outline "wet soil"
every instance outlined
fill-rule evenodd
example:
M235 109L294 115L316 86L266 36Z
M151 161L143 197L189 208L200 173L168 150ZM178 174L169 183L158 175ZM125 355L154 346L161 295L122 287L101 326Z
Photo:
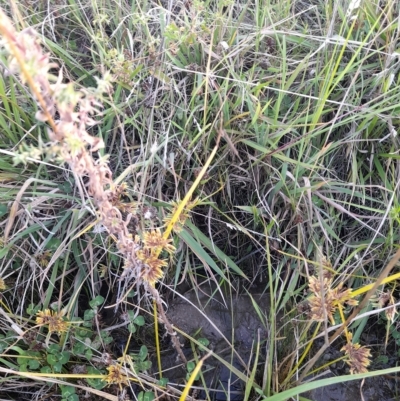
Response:
M176 293L174 299L169 302L167 315L171 323L177 328L188 335L196 339L203 337L210 341L208 348L225 361L233 366L248 377L254 363L254 352L257 341L260 341L260 349L265 351L268 342L269 324L268 320L270 300L269 294L263 293L257 288L250 289L250 295L243 289L241 291L225 289L219 291L214 284L204 283L196 290L191 290L182 294ZM355 400L374 401L393 401L398 399L395 395L395 382L384 377L369 378L363 382L357 381L341 383L314 390L302 396L309 400L316 401L351 401ZM194 384L196 400L229 401L243 401L245 383L237 378L226 366L211 355L203 366L203 381L199 380ZM171 347L164 352L162 360L164 375L170 382L183 387L187 372L184 365L176 359L176 351ZM197 352L197 358L201 357L202 353L191 344L187 336L180 336L181 343L184 344L183 350L188 360L193 360L193 351ZM263 366L263 352L259 355L260 373ZM280 315L276 319L279 327ZM208 387L208 394L203 390Z
M218 290L214 284L206 283L201 285L197 291L192 290L185 293L182 297L178 296L169 306L168 311L168 316L173 324L181 330L190 335L201 328L201 337L206 337L212 344L216 345L220 342L231 341L234 337L235 345L251 347L254 338L254 334L260 329L263 337L267 336L266 317L270 308L269 294L252 291L251 296L247 293L227 295L223 293L225 289ZM258 306L261 316L257 314L253 302Z
M248 376L252 367L251 361L256 340L260 338L260 343L264 343L268 335L268 324L267 319L269 308L269 295L254 291L251 296L246 293L226 295L214 285L209 283L204 283L196 290L188 291L181 296L177 295L169 306L167 315L173 325L185 333L196 338L206 338L210 343L207 347L231 365ZM206 359L203 376L209 390L209 398L214 401L237 400L242 400L244 385L226 366L214 357ZM182 367L170 370L166 377L183 382L186 372ZM188 340L181 335L180 339L188 359L192 358L192 349ZM163 366L173 367L172 354L164 355ZM201 389L198 393L198 399L206 399L207 395ZM258 306L258 314L255 308L253 302Z

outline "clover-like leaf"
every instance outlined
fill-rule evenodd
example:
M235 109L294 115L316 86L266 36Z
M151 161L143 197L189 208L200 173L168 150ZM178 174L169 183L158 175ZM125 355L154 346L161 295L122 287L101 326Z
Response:
M86 349L85 353L85 357L90 361L93 357L93 352L91 348L87 348L89 349Z
M148 354L148 350L146 346L144 345L142 345L140 349L139 354L138 353L140 361L144 361L147 358Z
M76 393L75 388L75 387L67 385L61 385L61 394L63 398L67 398Z
M73 353L76 354L83 354L85 352L86 348L85 344L81 342L78 342L74 344L73 349Z
M189 361L191 362L188 362L186 366L188 373L190 373L195 369L196 365L193 361Z
M136 328L135 324L131 323L128 325L128 328L129 332L133 334L134 333L136 332Z
M94 388L95 389L99 390L103 388L107 385L107 382L103 381L102 379L94 378L86 378L86 380L90 386ZM88 374L91 375L100 375L105 373L99 370L91 366L89 366L88 369Z
M33 370L37 370L40 366L40 362L36 359L31 359L30 361L29 359L28 365L29 369Z
M107 345L113 342L114 340L113 338L108 331L101 330L100 332L100 336L96 336L96 340L100 341L103 345L103 342L106 346Z
M53 366L54 373L55 372L60 373L62 369L62 363L60 362L56 362Z
M159 380L158 380L157 384L162 387L164 387L168 384L169 380L168 378L164 377L162 378Z
M84 320L87 321L94 319L95 315L95 311L92 309L87 309L89 310L85 310L84 315Z
M50 366L54 366L58 361L58 356L50 353L48 353L46 358L47 362Z
M68 351L64 351L59 354L59 361L61 364L65 364L68 363L68 362L70 358L70 353Z
M60 351L60 346L57 344L50 344L48 348L48 352L52 354L58 354Z
M94 299L89 302L90 307L94 309L95 308L102 305L102 303L103 305L105 298L99 295L94 298Z
M31 303L26 310L27 314L30 315L34 315L41 309L40 305L36 305L35 307L35 304Z
M52 373L52 371L51 367L46 365L47 366L43 366L40 370L41 373L46 373L44 374Z
M203 338L199 338L198 341L199 342L201 346L207 347L210 343L210 342L207 338L201 337Z
M136 325L141 327L142 326L145 324L145 320L143 316L140 315L136 317L133 321Z
M155 398L155 396L153 392L145 392L141 391L138 396L138 401L153 401Z

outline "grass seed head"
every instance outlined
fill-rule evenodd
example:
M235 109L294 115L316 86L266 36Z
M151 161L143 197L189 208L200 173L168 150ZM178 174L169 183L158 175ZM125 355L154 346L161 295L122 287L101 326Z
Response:
M320 278L312 275L309 279L309 288L312 294L309 300L311 311L311 319L318 321L324 321L326 317L333 325L335 322L334 315L339 305L343 306L345 304L353 306L358 303L354 298L353 300L351 289L343 289L343 283L340 283L336 288L332 288L333 283L333 279L331 275L326 276L324 275Z
M36 323L39 325L47 325L50 333L56 332L56 333L60 334L67 331L68 327L68 322L64 320L62 312L55 312L48 309L44 309L46 310L37 312Z
M341 351L344 351L346 356L346 362L350 367L350 373L353 374L365 373L369 371L367 368L371 363L370 359L371 354L370 349L357 343L350 342L343 347L342 347Z
M108 374L104 380L108 383L108 385L114 384L118 384L122 390L122 385L128 385L128 379L126 375L124 373L121 366L119 365L112 365L108 367L107 368Z
M150 250L155 254L159 254L162 250L166 250L167 252L171 254L175 251L175 246L171 245L172 239L165 239L162 234L159 228L155 230L151 230L143 233L143 237L144 249Z
M154 251L143 250L139 250L136 255L139 260L143 263L143 268L141 272L141 278L146 282L153 286L158 280L162 278L163 274L163 268L168 265L166 261L162 259L160 259Z

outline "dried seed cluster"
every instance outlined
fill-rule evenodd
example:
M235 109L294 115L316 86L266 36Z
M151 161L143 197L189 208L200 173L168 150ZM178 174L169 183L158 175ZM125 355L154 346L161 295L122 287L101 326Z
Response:
M64 319L64 315L62 312L58 312L52 311L48 309L44 309L46 310L37 312L36 323L39 325L44 325L48 326L49 333L56 333L60 334L67 331L68 327L68 322Z
M319 277L313 276L309 276L309 288L311 295L309 299L310 311L309 312L311 319L321 322L327 320L333 325L335 324L334 316L337 310L343 311L344 305L355 306L359 303L353 297L351 289L344 289L343 282L340 283L335 287L333 280L333 275L330 270L323 269ZM367 372L367 368L370 364L370 358L371 354L368 348L352 342L352 334L345 330L346 334L347 344L341 349L345 354L346 363L350 366L350 373L353 374ZM325 261L324 265L329 268L330 264Z

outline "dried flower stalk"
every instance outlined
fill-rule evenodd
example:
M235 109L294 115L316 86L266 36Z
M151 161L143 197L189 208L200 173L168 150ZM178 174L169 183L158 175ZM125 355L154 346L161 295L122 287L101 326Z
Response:
M359 303L353 297L351 289L343 289L342 281L337 287L333 288L333 275L328 270L323 270L320 277L312 276L309 279L309 288L312 294L309 300L310 308L310 314L312 319L318 321L325 321L326 317L332 324L335 324L334 315L337 309L343 318L343 308L345 304L355 306ZM352 334L345 328L347 344L340 350L345 352L346 362L350 367L350 374L364 373L368 371L367 368L370 364L370 358L371 354L368 348L352 342Z
M50 155L63 163L67 163L77 178L85 178L87 192L96 206L99 220L109 234L115 239L117 248L123 256L125 270L121 276L121 280L133 279L146 283L156 301L168 333L172 335L173 331L166 317L158 291L153 286L162 276L167 262L159 257L162 250L172 253L174 249L169 239L164 239L159 230L144 233L142 241L139 236L134 236L128 231L129 216L124 220L121 212L132 211L137 205L131 204L123 208L121 198L126 190L126 185L114 185L107 157L101 157L96 153L105 146L103 140L90 134L87 130L96 124L95 116L100 116L102 94L112 90L110 74L105 74L104 79L97 79L97 88L75 90L73 83L63 84L62 68L56 78L48 72L58 66L50 61L49 55L43 53L35 31L30 28L18 33L2 10L0 10L0 33L3 37L1 44L8 54L8 69L10 74L19 74L21 81L29 86L38 106L36 117L39 121L47 123L49 143L41 149L26 147L15 159L16 163L22 162L26 163L29 157L39 160L43 154ZM57 317L45 310L36 318L39 324L49 323ZM62 326L60 322L56 325L49 331L62 331ZM180 346L174 343L179 352ZM115 373L113 369L110 375Z
M312 294L309 300L311 311L311 319L318 321L324 321L326 316L332 324L335 324L334 315L339 305L343 306L345 304L353 306L357 305L358 302L352 296L351 289L343 289L343 283L341 283L335 288L333 288L333 277L325 272L321 277L311 276L309 279L309 288Z

